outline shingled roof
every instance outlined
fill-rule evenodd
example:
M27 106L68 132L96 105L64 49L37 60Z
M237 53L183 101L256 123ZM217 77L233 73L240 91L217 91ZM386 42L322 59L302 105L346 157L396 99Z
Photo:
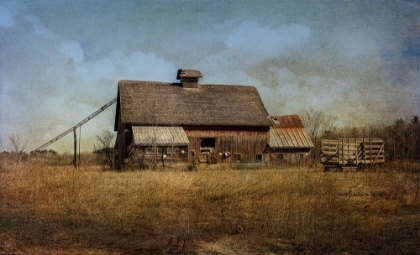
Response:
M253 86L221 85L201 84L195 88L182 87L182 83L155 82L147 81L120 80L118 84L118 99L116 121L116 125L120 113L121 122L136 125L210 125L233 126L263 126L268 127L273 125L264 106L257 89Z

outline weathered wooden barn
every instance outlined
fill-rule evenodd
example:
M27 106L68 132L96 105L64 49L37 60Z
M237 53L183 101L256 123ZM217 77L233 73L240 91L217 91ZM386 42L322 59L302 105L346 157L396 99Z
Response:
M269 155L267 157L271 167L307 166L311 163L309 152L314 146L312 141L304 126L302 121L299 115L289 115L285 116L276 116L272 117L274 124L270 129L270 135L267 149L264 153Z
M140 151L144 157L148 156L163 161L173 158L191 164L203 163L242 162L261 162L266 161L269 154L264 154L270 139L270 127L274 124L268 114L257 90L254 86L201 84L197 81L203 76L199 70L179 69L177 75L178 83L143 81L121 80L118 84L118 91L117 106L114 129L118 132L116 144L118 164L124 164L125 160L133 149Z

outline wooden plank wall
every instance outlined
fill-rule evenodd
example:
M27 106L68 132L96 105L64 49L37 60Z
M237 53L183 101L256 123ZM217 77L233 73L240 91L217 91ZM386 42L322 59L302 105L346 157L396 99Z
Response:
M353 160L356 165L360 163L365 164L369 164L382 163L385 161L384 152L384 144L382 139L376 138L341 138L333 140L322 139L321 144L321 150L323 154L328 155L333 157L329 161L330 163L334 162L343 165L347 164L348 160Z
M208 129L204 130L198 129L185 129L186 134L190 142L189 150L194 150L197 156L200 154L200 148L201 138L215 138L215 150L214 154L217 158L217 163L226 162L232 160L233 154L240 153L242 162L255 162L257 153L263 155L263 152L268 142L269 136L268 130L216 130ZM226 157L226 152L230 153L229 157Z
M283 150L273 151L269 152L270 164L270 166L276 168L276 167L280 168L295 167L306 166L310 166L311 164L310 153L309 155L310 149L285 149L287 150ZM282 153L283 158L281 159L277 156Z

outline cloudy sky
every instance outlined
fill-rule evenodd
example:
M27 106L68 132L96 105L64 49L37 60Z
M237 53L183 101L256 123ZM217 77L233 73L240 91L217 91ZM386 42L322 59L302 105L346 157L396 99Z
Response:
M270 115L294 114L303 109L313 108L338 117L340 125L356 125L387 124L399 118L407 118L420 114L420 1L397 0L393 1L372 0L300 1L174 1L42 0L38 1L0 0L0 149L7 149L7 138L14 133L28 139L30 151L76 124L116 96L118 79L127 79L175 82L178 68L200 69L204 75L200 83L252 85L257 87ZM82 150L92 150L93 138L104 130L113 130L115 109L113 105L81 128ZM61 151L72 151L72 134L47 148Z

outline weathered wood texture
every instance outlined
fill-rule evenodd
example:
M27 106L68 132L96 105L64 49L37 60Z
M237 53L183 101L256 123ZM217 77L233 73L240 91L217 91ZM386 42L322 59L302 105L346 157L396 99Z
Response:
M342 138L334 140L321 139L321 160L325 164L347 165L370 164L382 163L385 161L384 150L384 143L382 139L376 138Z
M149 146L160 145L165 146L173 142L167 142L177 137L178 145L187 145L180 129L182 127L189 142L187 155L191 163L202 162L213 163L230 162L235 153L235 161L246 162L264 161L263 152L269 141L269 129L273 124L255 86L199 84L198 79L203 76L199 70L179 69L177 75L180 83L122 80L118 82L117 108L115 117L114 130L118 130L117 143L118 156L122 164L127 157L131 146ZM153 130L152 126L158 126L157 131ZM136 127L133 135L132 126ZM167 130L174 130L172 134Z
M140 146L136 148L135 154L136 158L143 158L148 161L165 162L188 162L188 146L164 146L150 147Z
M285 168L290 167L309 166L311 165L311 161L309 153L310 149L272 149L267 153L269 156L269 160L271 168L272 167Z
M248 128L240 127L224 128L220 127L212 128L184 127L184 129L190 142L189 150L195 152L195 156L199 161L200 154L203 154L201 142L203 138L214 138L215 143L214 148L208 155L216 161L211 163L232 162L234 153L241 156L235 156L242 162L252 162L264 160L263 155L264 150L267 145L269 137L268 128Z

